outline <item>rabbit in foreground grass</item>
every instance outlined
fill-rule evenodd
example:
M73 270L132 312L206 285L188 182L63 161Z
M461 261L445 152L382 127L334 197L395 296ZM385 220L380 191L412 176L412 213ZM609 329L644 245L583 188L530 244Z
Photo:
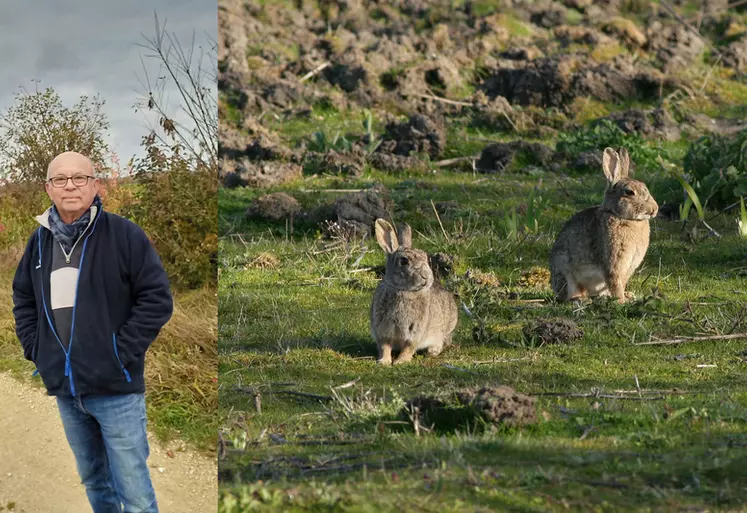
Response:
M378 346L379 356L377 363L385 365L409 362L417 350L427 350L427 355L436 356L451 343L452 335L458 320L458 312L455 297L435 280L425 251L412 248L412 233L410 225L400 226L399 237L390 223L382 219L376 219L375 228L377 241L387 256L385 277L375 291L370 313L371 333ZM401 352L392 363L392 350Z
M643 260L648 248L650 231L649 220L657 216L658 206L644 183L629 178L630 159L627 150L622 148L618 154L611 148L605 148L603 155L603 170L608 182L602 205L585 209L570 218L560 232L552 250L550 262L552 288L559 300L578 300L586 296L611 295L623 303L626 298L625 288L630 278Z

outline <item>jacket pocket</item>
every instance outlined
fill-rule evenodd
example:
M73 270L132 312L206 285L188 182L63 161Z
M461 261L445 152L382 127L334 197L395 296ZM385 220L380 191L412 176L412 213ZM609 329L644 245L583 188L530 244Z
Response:
M127 382L131 382L131 378L130 374L124 366L121 361L118 350L116 338L116 334L112 331L112 339L114 354L121 370L125 377Z

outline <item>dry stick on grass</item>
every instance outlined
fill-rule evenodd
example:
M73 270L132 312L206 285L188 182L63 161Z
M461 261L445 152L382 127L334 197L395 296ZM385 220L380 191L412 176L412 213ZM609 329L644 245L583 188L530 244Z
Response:
M537 396L568 397L579 398L605 398L609 399L632 400L638 401L653 400L661 400L665 399L665 395L649 396L644 397L638 396L621 395L598 393L582 393L560 392L540 392L538 393L531 393L528 395Z
M438 213L434 203L432 199L431 200L431 204L439 224L443 234L446 240L449 241L449 237L446 231L445 230Z
M304 193L356 193L364 191L368 189L300 189L299 192Z
M328 61L318 66L313 70L309 72L300 79L301 84L302 83L320 72L326 68L330 65L330 61Z
M474 107L473 103L461 101L451 100L428 94L420 93L416 93L413 95L420 97L437 101L444 103L453 105L462 106Z
M445 167L464 161L470 161L479 158L479 155L475 156L460 157L449 159L443 160L432 163L432 166L439 168L441 167Z
M672 345L692 342L722 340L731 340L743 338L747 339L747 333L736 333L738 334L720 335L693 337L684 337L666 340L661 340L645 342L641 342L633 344L637 346L648 345Z

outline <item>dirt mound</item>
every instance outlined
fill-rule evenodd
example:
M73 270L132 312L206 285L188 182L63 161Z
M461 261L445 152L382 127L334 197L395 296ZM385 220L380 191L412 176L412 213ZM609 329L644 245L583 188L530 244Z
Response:
M616 38L622 43L631 48L641 48L645 46L648 41L648 39L642 30L637 26L635 22L627 18L621 17L613 17L602 24L602 30L606 33Z
M357 177L362 175L365 162L365 155L355 152L338 152L334 150L330 150L324 153L314 152L309 152L304 155L304 167L309 171L313 173L325 173Z
M494 430L500 426L514 427L532 424L537 421L535 398L516 391L508 386L468 388L458 390L452 394L426 395L413 398L405 404L405 415L416 418L419 423L427 427L432 425L438 431L463 429L467 426L484 427Z
M550 283L550 272L548 269L541 267L535 267L523 272L519 281L519 286L526 287L547 287Z
M571 44L580 44L593 46L610 45L614 40L597 29L590 27L562 25L556 27L553 32L556 38L563 46L567 46Z
M446 140L444 129L429 118L419 114L410 117L408 121L400 123L391 122L386 125L385 133L377 151L397 155L408 156L412 153L427 153L431 158L435 158L443 151Z
M647 51L654 53L661 68L666 72L685 67L691 64L701 54L705 47L704 41L681 25L664 25L658 21L654 21L647 30L648 43L644 46Z
M411 172L415 171L420 172L424 171L428 168L423 161L415 157L397 155L375 152L368 157L369 164L377 169L388 172L402 172L406 171Z
M488 422L513 426L531 424L537 421L535 403L535 398L516 391L508 386L500 386L496 387L485 387L478 389L468 389L457 393L457 397L462 404L471 406Z
M540 7L534 9L530 16L530 21L534 24L544 28L552 28L566 23L567 19L567 9L562 5L555 3L551 3L548 5Z
M325 69L324 72L325 77L331 84L339 87L344 91L349 93L356 90L366 80L367 72L363 67L344 64L336 64Z
M573 320L560 318L548 320L542 319L537 319L530 322L525 325L522 331L526 341L530 342L534 346L541 346L547 344L567 344L579 339L583 336L583 331Z
M594 150L590 151L583 151L574 156L571 162L571 166L575 169L581 171L597 171L601 172L603 161L603 154L601 150Z
M747 36L741 40L730 43L726 49L722 50L723 57L722 62L723 65L741 72L747 72ZM715 60L718 57L714 57Z
M293 217L301 211L301 205L294 197L282 192L278 192L261 196L253 201L247 210L246 214L248 218L262 219L273 221L281 221Z
M501 172L511 165L517 157L521 159L523 164L531 165L546 166L552 161L554 155L554 151L546 145L538 143L530 143L523 141L513 141L506 143L498 143L492 144L483 149L476 163L476 169L481 172L486 173L490 173Z
M665 109L660 108L650 110L632 109L613 113L606 117L600 119L607 119L613 122L622 130L627 133L637 133L647 137L658 138L673 141L679 140L680 136L680 131L677 123Z
M628 63L621 61L590 66L582 63L578 56L563 55L530 61L522 68L503 68L496 70L480 87L491 98L503 95L511 104L534 105L542 107L560 107L571 102L578 97L591 97L602 102L610 102L658 96L660 87L668 90L675 84L672 80L658 75L652 70L640 70Z
M468 269L464 276L465 280L474 285L479 287L496 288L501 286L501 280L494 273L471 269Z
M263 187L281 184L301 176L301 167L295 161L293 152L278 142L276 138L260 127L247 126L251 135L246 135L233 128L221 126L219 133L219 176L224 186L231 188L241 186Z
M224 186L228 188L244 186L263 188L279 185L300 178L302 174L302 167L298 164L279 161L253 161L246 157L236 161L225 159L219 161L219 175Z
M455 256L443 253L437 253L429 255L429 263L434 275L438 279L443 279L449 275L452 272L455 261Z
M381 218L392 221L391 212L393 205L387 189L379 184L371 189L346 194L336 199L334 203L322 205L304 215L306 221L324 226L326 230L338 231L353 235L372 234L375 220Z

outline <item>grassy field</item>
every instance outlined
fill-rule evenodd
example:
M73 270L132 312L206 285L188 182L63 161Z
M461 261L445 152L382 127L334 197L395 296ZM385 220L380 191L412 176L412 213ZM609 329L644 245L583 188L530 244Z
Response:
M692 239L693 216L684 232L681 223L659 219L652 221L652 241L645 262L628 287L637 300L621 306L602 299L579 307L555 303L544 273L555 234L574 211L600 202L604 185L601 173L573 176L521 172L484 176L460 172L393 176L370 171L361 178L311 177L282 188L309 208L338 196L327 188L366 188L377 182L386 185L396 206L395 220L412 224L415 245L431 253L442 252L455 257L454 269L444 281L462 305L454 346L435 359L419 356L409 365L390 369L375 366L376 348L369 335L368 308L385 257L374 241L326 240L313 230L298 225L292 235L282 226L246 221L243 211L252 199L268 191L220 190L219 356L220 407L227 450L221 462L222 511L317 511L519 511L576 510L737 511L747 499L747 436L746 338L667 345L635 345L654 339L747 332L746 242L737 236L734 214L714 215L709 224L723 236ZM408 398L482 385L506 385L537 397L538 422L525 427L491 429L468 412L415 431L415 421L401 411ZM572 318L585 333L576 343L540 346L521 334L523 326L532 319ZM511 235L504 220L511 210L525 211L532 190L539 210L537 230ZM640 174L659 201L679 196L662 170ZM670 144L671 156L681 155L682 144Z
M219 191L219 314L220 510L224 513L252 511L446 512L539 511L745 511L747 499L747 240L737 235L737 210L724 208L745 185L745 143L708 154L704 176L688 177L704 200L719 187L730 201L704 212L710 232L692 209L686 223L663 216L653 220L649 254L627 287L636 297L624 305L601 299L578 306L556 303L548 284L548 260L557 232L575 211L601 203L604 187L602 169L583 172L571 165L558 168L525 154L494 175L474 173L467 162L439 166L433 161L476 156L492 142L517 140L541 143L575 157L584 152L626 145L636 168L635 177L644 180L660 205L678 205L684 198L682 187L669 173L685 169L685 155L713 126L736 127L747 113L747 84L742 73L715 64L708 45L690 55L678 46L688 30L666 14L660 2L603 3L598 19L569 7L562 21L542 27L528 12L544 16L531 2L515 9L496 1L437 3L411 7L365 4L358 10L280 1L268 1L244 14L249 44L235 50L234 61L246 54L250 72L221 92L222 122L234 132L223 144L233 150L237 170L248 160L286 162L290 158L262 156L264 146L318 151L345 150L337 136L402 139L387 129L385 112L403 123L415 112L429 116L446 132L445 148L417 158L434 172L382 172L367 165L361 177L319 175L307 164L302 179L269 189L223 189ZM244 214L253 200L269 192L288 192L308 211L333 202L347 191L366 189L383 184L394 204L393 220L411 224L415 247L454 258L443 283L459 297L460 313L453 346L437 357L417 356L408 366L378 367L367 314L386 258L374 240L325 236L317 225L249 220ZM535 399L536 421L520 426L494 425L473 408L455 403L456 393L503 384ZM591 122L626 109L666 110L681 132L670 141L660 134L594 132ZM604 95L609 82L594 79L607 67L627 73L620 60L643 72L655 67L658 95L636 85L636 94ZM721 51L747 33L744 11L732 9L716 20L703 21L700 34ZM529 330L535 322L573 320L583 335L567 343L541 343ZM317 52L341 70L362 68L367 77L354 85L327 71L314 74ZM558 101L524 97L526 91L551 96L579 78L593 79L594 87ZM674 8L686 18L702 11L701 3L683 2ZM479 93L511 102L511 109L484 106ZM657 45L681 53L685 65L669 66L673 54L657 53ZM553 69L561 55L574 64L538 76L535 69ZM646 343L698 336L711 339L664 345ZM717 172L736 165L728 188ZM315 23L320 12L329 18L325 32ZM574 73L591 65L600 66L577 77ZM370 109L373 123L366 127L365 107ZM631 43L635 35L655 44Z

